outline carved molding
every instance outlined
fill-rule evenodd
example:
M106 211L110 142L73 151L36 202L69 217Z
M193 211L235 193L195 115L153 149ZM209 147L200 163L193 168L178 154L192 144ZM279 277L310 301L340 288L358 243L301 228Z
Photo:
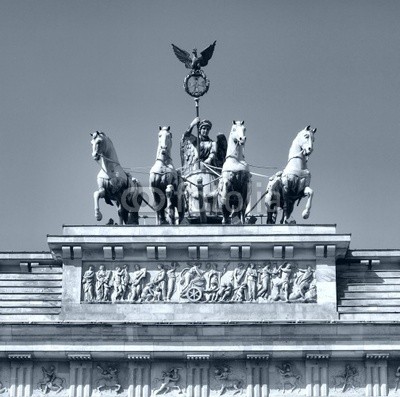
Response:
M270 359L270 355L268 354L247 354L246 357L247 360L264 360L266 361Z
M389 358L389 354L381 353L383 354L376 353L378 354L371 354L367 353L365 357L368 360L388 360Z
M309 360L326 360L330 358L330 355L328 354L310 353L307 353L309 354L306 354L306 359Z
M92 357L90 353L68 353L67 356L69 360L74 361L88 361L92 359Z
M187 354L186 357L187 360L208 360L210 359L210 355L208 354Z
M28 353L10 353L12 354L8 354L8 359L11 360L31 360L32 358L32 354Z
M151 356L147 354L128 354L127 358L131 361L147 361L151 360Z

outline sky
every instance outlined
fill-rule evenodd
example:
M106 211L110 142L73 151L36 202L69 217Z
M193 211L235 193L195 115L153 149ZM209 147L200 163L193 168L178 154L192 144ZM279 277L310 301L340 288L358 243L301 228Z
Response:
M400 1L255 0L179 1L175 0L107 1L1 0L0 5L0 170L0 251L47 251L46 234L61 234L63 224L95 224L93 198L99 166L91 157L90 133L100 129L111 137L122 165L145 185L156 154L158 125L170 125L174 136L173 155L175 166L179 168L179 139L195 115L194 102L181 87L188 70L173 55L171 43L189 51L196 46L200 51L217 39L214 55L205 71L211 82L210 91L200 100L200 116L213 122L212 137L221 132L228 134L233 120L244 120L247 128L246 159L262 177L253 176L253 190L260 195L267 183L267 176L285 166L290 145L297 132L309 124L318 129L308 165L312 175L311 186L315 193L310 220L302 220L300 207L293 213L299 224L337 224L338 233L352 233L351 248L399 248L400 153L400 73ZM115 210L102 201L101 208L106 222L109 217L117 218Z

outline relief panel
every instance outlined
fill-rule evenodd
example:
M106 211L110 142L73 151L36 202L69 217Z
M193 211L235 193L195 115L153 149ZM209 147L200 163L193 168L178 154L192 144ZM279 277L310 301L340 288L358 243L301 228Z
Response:
M83 266L82 289L81 300L86 303L128 303L173 302L230 303L254 302L263 303L270 303L280 301L286 301L303 303L316 302L317 296L317 285L315 277L315 267L308 263L276 261L272 262L183 262L158 263L154 262L138 263L99 263L85 262Z

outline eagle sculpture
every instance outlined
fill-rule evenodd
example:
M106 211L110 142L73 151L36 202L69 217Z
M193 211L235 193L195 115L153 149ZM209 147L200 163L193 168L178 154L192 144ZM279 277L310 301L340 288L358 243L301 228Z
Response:
M214 43L209 46L201 52L199 57L197 53L197 49L193 49L191 56L187 51L183 50L172 44L173 50L178 59L183 63L184 63L186 68L196 71L200 70L200 68L206 66L211 58L213 54L216 43L214 40Z

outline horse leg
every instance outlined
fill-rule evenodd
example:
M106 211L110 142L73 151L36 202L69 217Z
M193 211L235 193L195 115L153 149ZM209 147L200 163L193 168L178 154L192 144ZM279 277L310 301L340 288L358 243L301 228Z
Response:
M308 217L309 217L312 204L312 200L314 192L313 191L310 187L306 186L304 190L304 196L308 197L307 198L307 200L305 208L302 214L303 219L308 219Z
M219 187L219 192L221 203L223 217L222 222L222 224L226 224L230 223L230 212L227 207L229 204L228 202L227 204L228 187L230 184L229 180L225 177L223 177L220 182Z
M296 222L292 216L291 215L293 211L294 206L294 202L292 200L288 199L286 201L285 199L284 210L284 223L289 224L296 224Z
M105 197L105 189L103 188L99 188L99 190L94 192L94 203L95 217L97 221L101 221L102 219L102 213L100 212L99 203L99 199Z
M128 211L124 208L121 205L120 208L118 210L119 220L119 225L128 224Z

